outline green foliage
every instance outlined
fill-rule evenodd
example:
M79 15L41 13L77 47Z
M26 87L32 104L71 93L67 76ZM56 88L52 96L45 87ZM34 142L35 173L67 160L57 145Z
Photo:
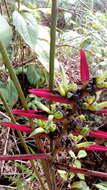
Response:
M107 190L107 182L100 182L102 183L94 184L95 188L96 187L100 190Z
M13 106L17 101L18 99L18 94L16 89L12 81L13 80L10 80L6 83L8 84L2 84L4 83L0 82L0 90L3 94L8 103L12 108Z
M74 182L71 186L71 188L74 188L82 190L89 190L91 189L87 186L86 182L82 181L77 181L79 182Z
M27 73L26 71L27 78L30 84L35 86L39 86L43 84L45 81L45 76L43 71L41 71L40 67L36 64L29 64L27 67Z
M12 39L12 30L4 16L0 15L0 39L5 45L7 47Z
M32 182L36 180L37 180L34 174L33 175L33 171L23 164L21 164L17 162L16 164L15 164L18 169L25 175L25 179L23 179L18 175L14 177L10 176L11 177L5 177L8 178L16 187L15 186L16 190L21 190L19 189L27 190L31 190L32 189L31 186Z
M25 12L26 13L21 14L16 11L14 11L13 14L13 23L16 28L16 29L21 36L24 40L32 49L33 51L35 48L35 46L37 41L38 31L38 27L36 21L36 20L33 15Z

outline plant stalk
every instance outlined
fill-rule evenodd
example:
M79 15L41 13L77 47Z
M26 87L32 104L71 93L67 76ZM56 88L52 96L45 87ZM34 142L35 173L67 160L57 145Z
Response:
M43 169L43 171L45 175L49 189L50 190L52 190L52 184L51 180L50 176L51 178L49 164L49 160L41 160L41 164Z
M54 69L55 53L55 49L56 33L56 26L57 10L57 0L52 0L52 7L51 12L52 10L51 17L51 24L50 39L51 39L50 44L50 50L49 65L49 89L52 90L54 85Z

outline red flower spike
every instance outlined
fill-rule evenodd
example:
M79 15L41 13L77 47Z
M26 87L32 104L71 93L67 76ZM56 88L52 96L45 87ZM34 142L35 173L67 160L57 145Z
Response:
M26 160L39 159L49 159L49 156L45 154L22 154L18 155L9 155L3 156L5 155L1 156L0 157L0 161L2 160L6 160L4 161L9 160Z
M9 122L3 122L2 125L7 127L11 128L25 132L32 132L31 126L29 125L22 125L16 124Z
M82 82L85 83L89 81L89 71L88 67L87 60L85 53L81 48L80 50L80 77Z
M57 169L64 170L65 171L69 171L75 173L80 173L85 175L89 175L101 177L107 178L107 173L101 172L90 170L88 170L84 168L78 168L69 166L62 164L55 163L56 170Z
M62 96L53 94L49 92L45 92L44 90L32 89L34 90L29 90L29 92L36 95L47 99L50 100L57 102L68 104L71 104L73 102L67 98L66 98Z
M94 145L92 145L82 148L78 148L81 150L86 150L99 151L107 151L107 147Z
M48 120L48 116L42 115L43 111L31 110L17 110L15 109L11 112L17 115L24 116L24 117L33 118L33 119L36 118L34 119ZM64 119L62 118L60 119L54 119L52 120L56 122L60 122ZM35 114L37 113L42 113L40 114Z

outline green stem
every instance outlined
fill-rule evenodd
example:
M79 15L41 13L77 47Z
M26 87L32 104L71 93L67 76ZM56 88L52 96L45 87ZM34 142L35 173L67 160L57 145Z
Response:
M28 110L28 108L25 97L19 82L17 77L15 73L15 71L12 64L11 63L8 56L7 51L3 43L2 42L1 40L0 43L0 53L2 54L3 60L4 65L6 66L9 72L11 78L16 88L20 99L25 110ZM31 125L33 130L34 130L34 128L33 123L31 119L29 119L29 121Z
M16 121L13 114L12 113L10 108L4 97L0 91L0 98L3 103L4 106L6 111L11 119L12 122L15 123L16 123ZM32 167L34 170L34 172L37 178L38 178L38 182L40 183L42 190L45 190L45 188L40 176L39 175L38 170L36 169L34 160L30 160ZM17 133L20 139L21 143L23 146L27 154L31 153L30 152L26 143L20 131L17 131Z
M7 68L9 72L11 78L14 83L18 93L23 106L26 110L28 109L25 97L24 96L24 95L19 82L16 75L13 67L11 63L7 54L7 51L5 47L1 41L0 42L0 53L1 53L3 58L3 62Z
M51 24L50 39L51 39L50 46L50 53L49 68L49 89L52 90L54 85L54 67L55 53L55 49L56 33L56 26L57 10L57 0L52 0L52 8L51 12L52 10L51 19Z
M18 13L20 10L20 0L17 0L18 6Z

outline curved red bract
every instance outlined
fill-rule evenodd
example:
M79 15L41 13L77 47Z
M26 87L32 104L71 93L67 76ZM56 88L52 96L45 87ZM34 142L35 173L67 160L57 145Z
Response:
M80 77L82 82L85 83L89 81L89 70L87 62L87 59L85 53L83 49L80 49Z

